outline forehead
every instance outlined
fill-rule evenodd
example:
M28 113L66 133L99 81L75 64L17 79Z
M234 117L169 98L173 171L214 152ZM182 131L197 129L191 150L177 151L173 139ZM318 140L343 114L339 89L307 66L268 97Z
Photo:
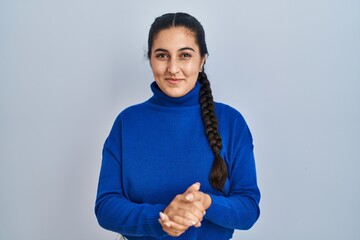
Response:
M184 27L172 27L172 28L161 30L155 37L153 43L153 49L156 48L160 47L164 48L181 47L191 47L196 48L198 47L196 42L195 35L192 31Z

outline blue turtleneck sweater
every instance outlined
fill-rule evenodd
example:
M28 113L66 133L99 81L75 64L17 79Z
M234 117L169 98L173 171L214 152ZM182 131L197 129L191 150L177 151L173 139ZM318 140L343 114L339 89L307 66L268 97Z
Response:
M214 240L231 239L234 229L248 229L258 220L260 194L257 184L252 139L249 129L244 119L239 112L227 105L215 102L215 109L219 124L219 131L221 135L223 145L221 154L228 167L228 177L223 192L219 192L212 187L209 181L209 175L213 162L214 157L205 134L201 116L199 101L199 82L187 95L177 98L173 98L164 94L154 82L151 86L154 95L150 99L143 103L129 107L119 114L104 145L95 210L99 224L106 229L120 233L131 240L140 239L188 239ZM163 211L175 196L184 192L194 182L201 182L201 190L212 197L212 204L207 210L200 228L191 227L178 238L169 237L162 229L158 221L159 212Z

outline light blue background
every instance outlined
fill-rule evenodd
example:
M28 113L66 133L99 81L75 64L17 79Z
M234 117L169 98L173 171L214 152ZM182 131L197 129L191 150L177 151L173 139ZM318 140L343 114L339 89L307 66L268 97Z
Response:
M249 232L237 231L233 239L256 240L356 240L360 239L360 153L360 0L308 0L198 1L32 0L0 0L0 190L0 240L25 240L114 239L116 234L98 227L93 211L103 143L117 114L127 106L146 100L151 94L149 85L153 80L149 64L145 57L148 29L154 18L166 12L185 11L197 17L205 27L210 54L206 67L216 100L230 104L242 112L253 131L259 183L262 191L261 218Z

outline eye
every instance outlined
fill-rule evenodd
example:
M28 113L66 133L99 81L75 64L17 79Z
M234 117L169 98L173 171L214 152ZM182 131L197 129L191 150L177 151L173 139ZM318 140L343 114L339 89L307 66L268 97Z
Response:
M181 60L182 59L190 58L191 56L191 54L187 53L181 53L180 56Z
M157 55L156 53L156 58L161 59L165 59L169 58L169 55L165 53L158 53Z

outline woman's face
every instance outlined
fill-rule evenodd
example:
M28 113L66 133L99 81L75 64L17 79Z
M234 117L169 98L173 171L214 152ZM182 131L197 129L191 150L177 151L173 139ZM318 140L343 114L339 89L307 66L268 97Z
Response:
M155 80L160 89L167 95L171 97L180 97L185 95L194 88L200 71L205 61L205 55L203 58L201 55L193 33L184 27L177 27L173 28L167 29L161 31L155 36L151 52L150 62Z

